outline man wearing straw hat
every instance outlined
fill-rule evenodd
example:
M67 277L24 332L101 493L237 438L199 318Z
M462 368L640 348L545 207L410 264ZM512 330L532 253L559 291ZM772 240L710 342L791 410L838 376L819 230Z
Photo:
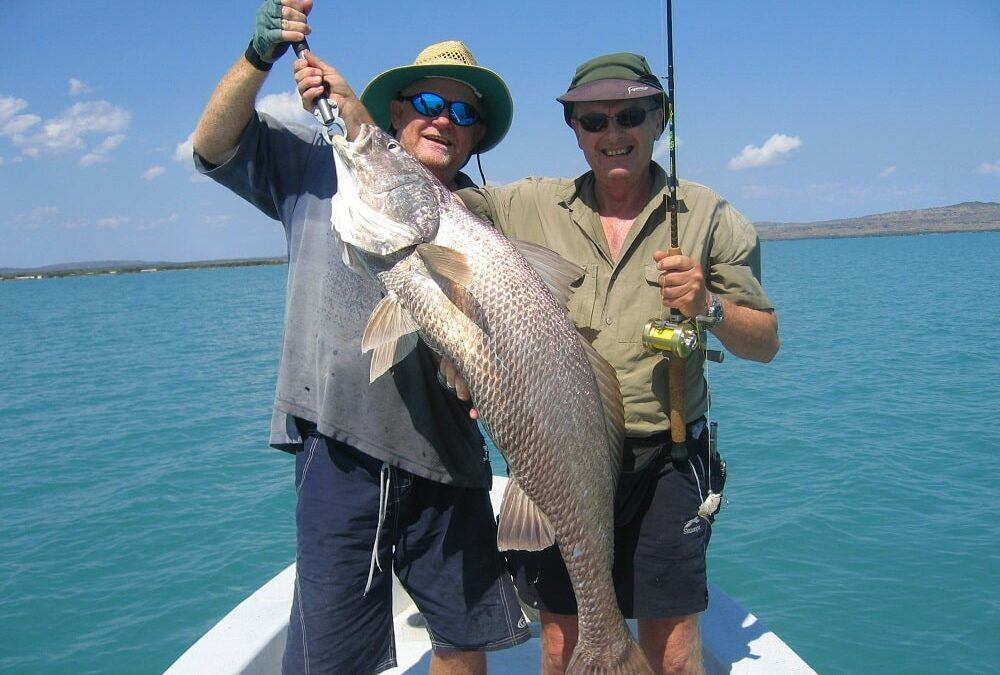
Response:
M289 125L254 110L254 101L271 67L289 45L307 36L310 0L264 0L249 47L217 84L192 139L198 169L283 224L288 244L288 274L283 345L276 390L270 444L296 454L297 575L283 665L283 673L377 673L396 665L391 606L391 576L394 571L421 610L433 643L431 673L485 673L485 651L521 644L530 636L496 543L496 528L488 493L492 473L483 442L464 404L438 384L435 357L422 345L390 369L392 374L369 383L369 364L358 356L368 312L379 300L379 287L349 270L342 262L340 242L330 224L330 200L338 185L331 151L318 129ZM495 72L479 66L463 43L448 42L427 46L412 65L393 68L376 77L363 93L370 112L381 125L393 128L402 145L453 190L474 185L460 170L473 152L487 152L504 137L512 119L512 104L506 84ZM305 51L296 71L300 92L318 95L325 85L343 112L368 118L350 86L333 70Z

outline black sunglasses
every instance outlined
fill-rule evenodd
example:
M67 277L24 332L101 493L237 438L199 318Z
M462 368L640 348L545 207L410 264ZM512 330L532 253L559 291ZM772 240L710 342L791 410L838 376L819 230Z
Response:
M461 101L449 101L437 94L430 92L420 92L415 94L407 96L400 95L398 100L408 100L416 112L425 117L437 118L447 107L449 119L458 126L470 126L481 120L480 112L471 104Z
M627 129L636 127L644 123L648 113L656 109L650 109L634 106L620 111L614 115L610 115L594 112L581 115L575 118L582 128L589 133L595 133L604 132L612 118L620 128Z

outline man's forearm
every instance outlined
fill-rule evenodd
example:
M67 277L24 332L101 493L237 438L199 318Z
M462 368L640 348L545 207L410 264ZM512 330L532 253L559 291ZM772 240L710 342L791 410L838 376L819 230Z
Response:
M765 363L772 360L780 348L777 317L774 312L736 305L723 299L725 316L722 323L712 331L729 352L737 357Z
M225 163L233 154L246 127L254 113L254 104L256 96L268 73L257 69L241 56L227 72L216 87L196 126L193 139L194 150L210 163L218 165Z

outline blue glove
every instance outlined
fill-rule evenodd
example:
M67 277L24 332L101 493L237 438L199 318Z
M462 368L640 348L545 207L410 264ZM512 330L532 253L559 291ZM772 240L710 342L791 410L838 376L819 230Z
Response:
M254 31L251 41L252 50L266 68L255 63L248 48L248 58L253 64L264 71L287 51L289 44L282 39L282 6L280 0L264 0L257 11Z

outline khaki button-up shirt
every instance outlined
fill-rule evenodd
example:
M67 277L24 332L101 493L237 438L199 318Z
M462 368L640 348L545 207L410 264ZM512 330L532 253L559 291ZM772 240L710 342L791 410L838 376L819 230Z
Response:
M635 220L623 244L618 261L612 258L596 206L594 174L588 173L572 181L564 179L526 178L505 186L461 190L459 194L473 212L496 225L506 236L546 246L585 270L584 277L575 284L569 303L569 312L580 331L616 370L623 395L627 435L640 437L669 429L669 391L668 362L661 354L648 351L642 344L642 329L650 319L666 318L670 311L663 307L653 252L670 248L669 195L664 170L653 162L654 196ZM750 222L715 192L699 184L683 181L678 184L678 225L680 249L686 255L700 261L707 274L709 289L737 304L763 309L773 308L760 283L760 254L758 237ZM692 421L706 412L708 401L703 354L697 353L686 359L685 420Z

